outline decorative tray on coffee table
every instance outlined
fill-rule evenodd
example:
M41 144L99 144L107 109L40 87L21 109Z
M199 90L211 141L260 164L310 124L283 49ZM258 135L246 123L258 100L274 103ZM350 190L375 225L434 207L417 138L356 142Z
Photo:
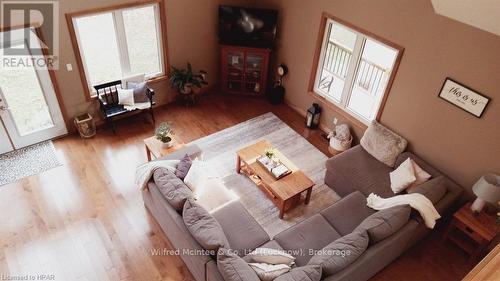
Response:
M269 171L272 176L277 179L281 179L287 175L291 174L292 171L289 168L279 161L271 160L268 156L262 155L262 156L258 157L256 161L268 171Z

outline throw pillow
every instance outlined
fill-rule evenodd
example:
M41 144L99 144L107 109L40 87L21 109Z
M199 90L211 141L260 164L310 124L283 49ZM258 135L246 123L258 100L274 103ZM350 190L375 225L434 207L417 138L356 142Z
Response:
M416 181L415 170L410 158L406 159L399 167L390 173L391 188L394 193L398 193L404 190Z
M411 188L417 185L421 184L425 182L432 177L431 176L431 175L424 170L412 159L410 159L414 169L416 180L409 188Z
M218 178L217 173L206 164L206 162L196 159L192 163L192 164L184 180L185 183L191 190L196 191L197 188L203 186L208 179L213 178Z
M185 154L185 155L180 161L176 168L176 170L175 175L182 180L184 180L192 164L192 161L188 154Z
M275 265L264 263L249 263L250 267L255 271L261 281L271 281L278 277L279 276L290 271L291 267L287 265L283 264L279 264Z
M258 276L254 270L250 266L246 261L241 258L233 251L224 248L220 248L218 252L217 257L217 266L221 274L225 281L260 281Z
M258 263L277 264L284 264L289 265L294 264L295 258L282 250L266 248L257 248L248 255L254 261Z
M423 195L429 199L434 205L441 200L444 196L447 190L445 180L443 176L438 176L440 177L435 178L424 183L408 189L408 194L415 193L419 193Z
M127 87L128 85L128 89L133 89L134 95L134 99L135 103L142 103L149 102L149 99L146 93L147 91L147 82L128 82Z
M159 190L165 198L170 205L177 211L181 211L184 205L186 200L193 197L191 190L185 185L183 181L178 178L173 172L167 169L162 168L156 170L153 175L154 182L155 182Z
M129 83L134 82L138 83L140 82L144 82L145 80L145 74L136 74L138 75L129 76L121 79L122 85L121 85L123 89L131 89L131 87L129 85Z
M355 230L366 230L369 236L371 244L374 244L382 240L396 232L405 225L408 221L410 216L411 210L410 205L399 205L387 209L381 210L370 216L363 221Z
M133 90L129 89L119 89L117 90L118 96L118 104L126 106L133 106L135 102L134 101L134 97Z
M298 267L294 268L289 272L282 275L273 280L275 281L319 281L321 278L322 273L322 269L321 266L317 265L305 265L307 266Z
M375 121L372 121L360 141L361 146L371 155L378 160L391 167L393 167L399 154L403 152L407 145L407 141L403 138Z
M184 205L183 214L183 219L185 224L189 231L198 243L206 250L217 250L221 247L230 247L229 243L221 226L213 216L206 210L192 199L187 199Z
M334 241L315 254L308 263L314 265L321 265L322 271L325 276L329 276L332 275L346 267L360 257L366 250L369 244L369 238L368 234L364 229L359 231L355 231Z

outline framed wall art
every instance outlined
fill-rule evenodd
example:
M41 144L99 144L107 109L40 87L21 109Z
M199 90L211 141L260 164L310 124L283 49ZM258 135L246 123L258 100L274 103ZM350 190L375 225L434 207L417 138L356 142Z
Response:
M479 93L472 89L457 82L450 78L446 78L445 82L444 82L440 92L439 97L458 107L479 118L481 117L484 112L486 107L490 100L490 98Z

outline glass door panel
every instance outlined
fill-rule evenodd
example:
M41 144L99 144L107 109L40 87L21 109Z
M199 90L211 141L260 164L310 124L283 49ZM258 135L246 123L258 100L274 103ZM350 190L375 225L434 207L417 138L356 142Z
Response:
M228 77L228 80L239 80L239 81L243 80L244 56L245 55L241 52L229 52L227 56Z

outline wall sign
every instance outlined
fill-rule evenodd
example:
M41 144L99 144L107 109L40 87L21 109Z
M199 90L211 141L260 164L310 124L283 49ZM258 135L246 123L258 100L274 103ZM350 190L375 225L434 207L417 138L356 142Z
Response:
M470 113L479 118L481 117L486 107L490 100L491 99L465 86L458 83L450 78L446 78L446 79L439 94L439 97L464 110Z

